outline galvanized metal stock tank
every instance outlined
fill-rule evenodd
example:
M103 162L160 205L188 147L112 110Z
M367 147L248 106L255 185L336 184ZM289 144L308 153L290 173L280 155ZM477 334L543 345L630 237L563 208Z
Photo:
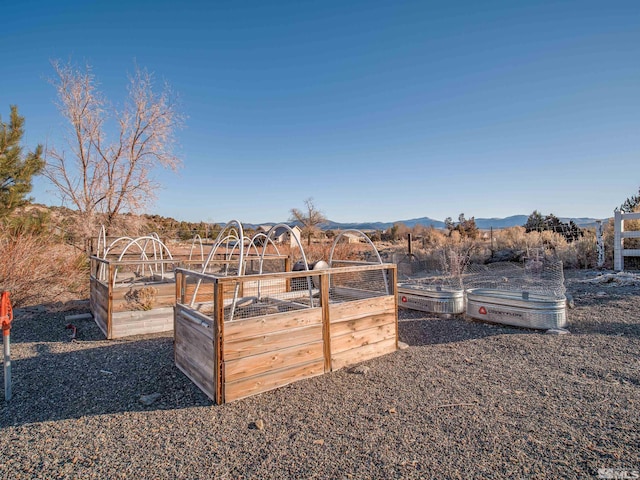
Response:
M467 298L466 315L471 318L489 322L535 329L565 328L567 324L566 303L566 298L549 297L524 291L508 291L478 288L467 290L466 294Z

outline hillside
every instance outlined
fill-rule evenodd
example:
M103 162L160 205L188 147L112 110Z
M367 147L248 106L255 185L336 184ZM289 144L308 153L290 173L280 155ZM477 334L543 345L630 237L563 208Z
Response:
M445 229L445 222L427 217L423 217L405 220L399 220L392 222L380 222L342 223L330 221L323 225L323 230L334 229L345 229L350 228L364 230L384 230L391 227L396 223L402 223L408 227L413 227L416 225L422 225L426 227L432 226L438 229ZM481 229L488 229L492 228L499 229L524 225L528 219L528 215L515 215L503 218L475 218L476 226ZM571 220L580 227L594 227L598 219L585 217L577 218L560 217L560 220L567 223Z
M419 225L441 229L445 229L445 222L427 217L422 217L388 222L373 221L369 222L336 222L329 220L320 226L324 230L336 230L355 229L367 231L376 230L385 230L400 222L410 228ZM188 222L158 215L145 214L139 217L137 226L143 230L147 229L167 231L185 231L185 233L204 228L206 222ZM23 214L45 218L58 225L67 223L74 218L75 212L63 207L48 207L37 203L24 208ZM475 218L476 225L480 229L486 230L491 228L500 229L525 225L529 215L520 214L502 218L495 217L491 218ZM561 221L566 223L572 221L581 228L595 226L597 219L586 217L575 218L565 217L559 217ZM242 223L247 229L255 229L260 225L267 226L285 222L265 222L260 224ZM227 224L224 219L215 223L221 226ZM131 221L137 216L124 215Z

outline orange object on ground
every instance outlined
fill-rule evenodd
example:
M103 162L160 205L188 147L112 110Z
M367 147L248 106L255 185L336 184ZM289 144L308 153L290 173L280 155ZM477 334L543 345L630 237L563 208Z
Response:
M3 336L9 335L10 328L13 317L13 313L9 296L9 292L3 291L0 295L0 320L2 323Z

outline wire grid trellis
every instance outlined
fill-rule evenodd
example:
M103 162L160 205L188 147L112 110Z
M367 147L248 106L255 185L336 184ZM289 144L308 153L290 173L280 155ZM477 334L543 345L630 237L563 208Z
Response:
M315 275L311 274L287 278L252 279L250 275L241 277L232 282L226 282L223 291L224 308L223 313L225 322L319 307L321 306L320 293L320 275ZM329 275L329 303L340 303L389 295L391 272L386 269L333 273ZM212 313L212 305L201 305L197 309L204 313Z
M284 256L266 256L263 258L257 255L255 256L245 256L245 274L249 275L253 274L264 273L273 273L284 272L286 269L286 262L287 258Z
M391 272L385 269L370 270L332 273L330 277L330 285L329 298L331 303L339 303L362 299L378 297L388 295L392 291L390 287L389 282L392 277Z
M564 298L566 291L562 262L556 259L546 258L540 255L535 254L525 259L523 263L505 262L499 262L486 265L474 264L469 265L463 279L464 289L475 289L479 288L515 292L526 292L556 299Z
M208 262L202 269L204 273L221 277L230 276L235 276L239 274L239 260L235 257L225 259L213 259Z
M291 278L293 279L281 278L254 280L249 276L243 276L236 281L225 284L223 296L224 308L224 321L229 321L281 313L304 309L320 307L319 290L315 285L311 276ZM294 280L300 280L298 289L293 290Z
M419 285L424 288L437 290L444 289L463 289L462 278L469 263L469 256L458 252L454 250L442 250L427 258L422 259L414 254L395 254L393 260L397 264L398 274L398 280L403 283Z
M98 243L96 257L116 264L113 280L113 285L122 284L130 284L142 281L170 280L173 276L171 272L166 271L167 266L171 268L171 264L165 261L173 259L168 247L162 242L156 233L136 238L126 237L118 237L107 246L103 227ZM106 283L109 269L107 264L100 262L95 277ZM139 262L134 266L121 264L123 263L132 261Z
M172 282L174 279L174 269L176 266L175 261L158 261L145 261L139 260L139 262L129 264L125 263L115 262L116 267L113 282L113 287L126 286L130 286L137 283L164 282ZM102 276L106 277L106 267Z

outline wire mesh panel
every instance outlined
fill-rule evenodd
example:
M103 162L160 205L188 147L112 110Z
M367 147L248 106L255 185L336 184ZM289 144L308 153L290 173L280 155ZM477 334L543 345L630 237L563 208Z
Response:
M464 313L464 294L462 286L462 276L468 263L468 257L452 250L443 250L428 258L420 259L416 254L397 256L399 281L398 288L398 303L400 307L432 313L447 315Z
M421 258L415 254L407 255L400 255L396 254L394 260L398 267L398 277L401 282L420 285L422 288L431 287L435 290L443 288L458 289L462 289L462 278L469 262L469 257L452 250L450 251L442 251L428 258Z
M310 277L302 277L307 279L307 289L291 290L290 285L295 278L269 278L253 279L248 275L231 282L224 283L224 320L228 321L287 312L319 306L318 289L314 287Z
M289 266L290 262L287 256L277 255L268 255L263 257L258 255L254 256L245 256L245 274L249 275L263 273L273 273L284 272L290 270Z
M552 298L563 299L566 292L562 262L557 260L533 257L525 259L524 263L501 262L485 265L473 264L469 266L463 280L466 289L478 288L517 292L527 292Z
M329 297L331 302L345 302L354 300L388 295L393 291L390 284L391 276L390 272L386 269L374 269L376 270L353 271L348 271L331 274Z
M561 328L567 325L564 278L561 262L554 259L546 259L540 256L532 256L520 264L503 262L486 265L470 265L464 283L467 290L467 302L466 313L469 317L490 322L538 329Z

